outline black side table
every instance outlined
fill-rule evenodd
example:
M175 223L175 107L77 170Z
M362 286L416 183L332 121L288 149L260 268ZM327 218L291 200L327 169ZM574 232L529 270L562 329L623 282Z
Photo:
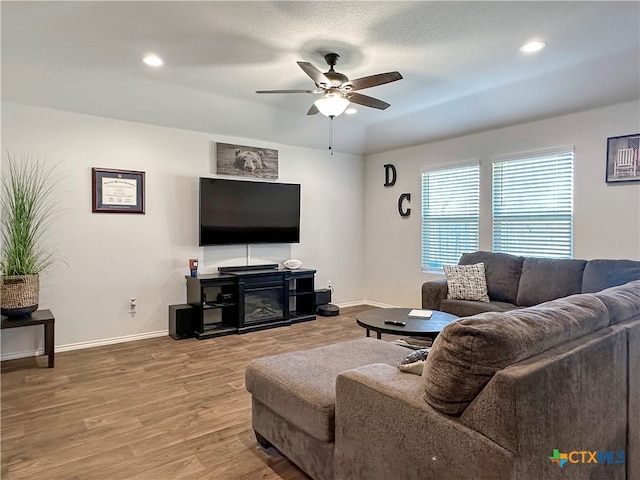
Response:
M45 353L48 357L48 368L54 368L54 329L55 319L50 310L46 309L47 310L38 310L27 317L16 319L9 319L8 317L2 316L0 326L1 329L14 328L38 325L44 325L44 333Z

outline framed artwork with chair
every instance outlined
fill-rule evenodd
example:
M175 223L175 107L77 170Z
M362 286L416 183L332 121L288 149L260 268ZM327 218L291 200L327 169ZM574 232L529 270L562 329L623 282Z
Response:
M640 181L639 147L640 145L640 134L634 134L607 138L607 145L606 182L611 183L634 182Z

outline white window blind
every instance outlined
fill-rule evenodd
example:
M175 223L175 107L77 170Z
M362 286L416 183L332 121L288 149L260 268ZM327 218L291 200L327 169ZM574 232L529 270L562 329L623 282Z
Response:
M506 159L494 160L492 171L492 233L493 251L528 256L559 258L572 258L573 251L573 148L568 147L559 151L547 151Z
M475 164L422 172L422 270L427 271L441 268L443 264L457 264L462 253L478 250L479 234L479 165Z

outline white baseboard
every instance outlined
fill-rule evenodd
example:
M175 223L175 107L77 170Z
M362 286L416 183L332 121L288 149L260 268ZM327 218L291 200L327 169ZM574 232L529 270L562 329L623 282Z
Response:
M396 305L387 304L366 300L363 304L378 308L404 308Z
M62 352L107 345L139 340L164 336L168 336L168 330L160 330L162 331L149 332L124 336L79 343L56 346L55 349L56 352Z
M353 302L336 303L335 305L339 307L340 308L345 308L357 306L366 305L365 301L351 301Z
M11 360L21 358L37 356L44 354L44 349L39 349L35 351L30 351L14 352L7 354L3 353L0 357L0 361Z
M402 308L395 305L386 304L367 300L362 300L358 301L355 301L336 304L339 308L345 308L359 306L369 306L377 308Z
M138 334L129 335L98 340L64 345L55 346L55 353L82 349L127 342L144 339L164 336L168 336L168 330L160 330L162 331L149 332ZM0 357L0 361L10 360L14 359L42 355L45 353L44 348L33 351L14 352L5 354L3 353Z

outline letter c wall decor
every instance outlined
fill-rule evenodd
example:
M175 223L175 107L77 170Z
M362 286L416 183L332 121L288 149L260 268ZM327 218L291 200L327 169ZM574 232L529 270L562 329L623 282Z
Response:
M408 208L404 209L403 207L403 203L405 199L409 204L411 199L411 194L409 193L404 193L402 194L401 194L398 200L398 211L400 216L405 218L410 216L411 208Z

